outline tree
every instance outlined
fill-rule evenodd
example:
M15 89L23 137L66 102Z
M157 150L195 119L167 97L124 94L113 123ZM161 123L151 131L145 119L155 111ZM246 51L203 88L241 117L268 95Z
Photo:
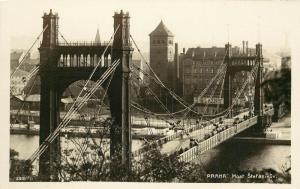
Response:
M33 167L30 162L29 160L22 160L18 159L18 157L19 153L13 149L10 149L10 174L9 172L10 181L22 181L27 180L32 178L32 175Z
M290 111L291 105L291 70L289 69L281 69L281 70L268 73L265 78L265 81L261 84L264 88L265 93L265 99L268 101L273 103L274 107L278 107L278 105L283 104L287 105L286 106L288 111Z
M110 179L109 170L110 165L109 148L109 142L107 139L109 135L109 130L111 123L111 119L106 119L99 127L96 131L92 133L90 127L85 127L86 131L84 137L75 137L71 136L64 140L64 146L67 146L66 149L63 149L58 160L54 165L56 174L58 172L58 180L63 181L106 181Z
M137 176L138 174L139 180L139 181L146 182L173 182L176 180L181 180L183 177L183 175L186 171L185 163L179 161L176 155L171 155L161 154L158 148L155 148L150 151L146 153L141 161L135 163L136 171Z

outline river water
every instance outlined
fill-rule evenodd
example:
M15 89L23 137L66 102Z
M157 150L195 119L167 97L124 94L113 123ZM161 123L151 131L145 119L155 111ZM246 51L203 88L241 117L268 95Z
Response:
M263 168L271 168L281 172L283 166L288 162L288 158L291 153L291 145L276 145L258 144L250 142L246 143L246 142L241 143L233 142L226 142L212 149L202 155L197 159L193 162L199 163L203 165L207 171L219 173L237 169L242 170L254 169L260 170ZM10 138L10 148L11 148L19 152L19 158L26 159L37 149L39 140L39 136L11 135ZM132 145L132 150L137 150L144 142L140 140L133 140Z

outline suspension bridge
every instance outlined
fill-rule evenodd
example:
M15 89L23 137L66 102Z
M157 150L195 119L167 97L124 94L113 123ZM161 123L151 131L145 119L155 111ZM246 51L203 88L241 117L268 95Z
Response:
M176 154L180 161L191 161L204 152L249 128L253 128L254 132L262 132L270 123L274 112L273 107L264 103L261 85L263 78L262 72L263 64L262 45L257 43L255 55L247 56L233 56L230 43L225 44L225 55L215 75L201 93L195 98L200 99L204 97L212 98L216 96L224 98L224 107L220 112L211 115L206 113L208 103L204 106L204 111L198 112L195 108L196 102L190 104L164 84L150 66L130 32L130 20L129 13L119 12L114 13L114 31L108 42L99 43L77 42L68 42L59 30L58 15L51 12L43 15L43 29L26 54L32 49L42 35L42 41L39 48L40 56L40 64L33 69L28 76L27 81L36 79L39 74L41 84L40 111L38 115L40 122L40 144L38 148L29 159L32 163L37 160L39 161L39 175L49 176L53 171L53 163L59 161L57 155L60 149L59 136L60 132L69 125L75 115L81 115L79 111L101 86L106 90L100 101L103 106L104 97L108 96L112 122L109 135L110 141L110 157L118 157L116 161L120 161L130 169L132 159L140 160L154 148L160 148L161 153ZM132 84L139 85L145 81L136 72L141 73L153 83L167 92L169 96L180 108L172 112L150 86L145 83L146 91L162 110L156 113L139 102L131 99L130 93ZM135 151L131 149L133 124L142 124L149 128L159 124L174 131L173 134L151 141L145 141L145 144ZM69 85L80 80L85 80L78 95L67 112L60 116L59 104L63 93ZM251 85L255 86L254 97L254 107L247 108L240 110L235 110L239 98L245 93L245 89ZM150 73L146 72L132 63L133 45L149 69ZM235 92L232 85L235 74L242 71L248 72L249 76ZM101 105L94 119L89 120L91 125L101 113ZM137 120L133 114L137 112L144 117ZM21 67L23 59L19 64L11 76ZM22 114L23 104L15 114ZM59 35L63 41L59 42Z

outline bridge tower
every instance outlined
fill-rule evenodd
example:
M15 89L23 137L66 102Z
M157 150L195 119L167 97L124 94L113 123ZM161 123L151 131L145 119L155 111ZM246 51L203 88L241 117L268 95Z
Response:
M59 18L57 14L53 14L51 9L49 14L44 13L43 20L43 28L47 28L46 29L43 34L43 37L41 45L39 49L40 55L40 79L41 83L40 114L40 134L39 143L42 144L48 136L48 135L54 131L57 126L59 122L59 104L60 100L56 83L55 75L50 73L55 69L57 59L55 49L58 44L58 20ZM57 162L58 153L60 149L59 138L57 138L39 158L39 175L43 180L47 180L54 168L51 166L55 161Z
M114 74L111 84L112 87L109 88L109 94L113 100L110 100L111 114L112 114L113 122L110 135L111 135L111 143L110 150L111 156L118 157L122 157L122 164L128 165L127 169L131 167L131 139L130 98L130 89L129 85L130 75L130 65L132 61L132 53L133 49L131 45L130 38L130 18L129 13L124 13L123 13L122 9L120 13L115 13L114 18L114 31L119 27L117 32L114 37L113 46L112 62L118 59L121 61ZM120 150L122 153L120 154Z
M226 73L225 77L224 86L224 108L226 109L232 105L232 99L234 98L232 85L234 77L236 73L242 71L246 71L250 72L253 67L258 64L258 68L255 80L254 106L254 113L258 118L258 128L263 128L263 97L261 84L262 80L263 62L262 47L261 43L256 45L256 50L255 55L237 56L233 56L232 53L231 44L225 44L225 61L227 65ZM229 115L231 118L233 112L231 111Z
M227 65L227 69L226 71L224 85L224 110L232 105L232 87L233 79L234 75L232 74L228 68L229 64L230 66L230 62L232 55L232 51L231 44L227 43L225 46L225 61ZM231 118L232 116L232 110L230 110L229 115Z
M254 103L254 113L257 117L258 115L258 123L256 129L257 130L265 129L264 128L263 118L264 116L263 107L264 99L262 87L261 85L263 81L263 64L262 45L260 44L256 44L256 64L258 64L257 76L256 77L255 84Z
M59 104L64 90L71 84L79 80L87 80L108 44L80 44L76 43L58 44L58 21L59 17L50 10L49 14L44 13L43 20L43 28L47 27L43 36L43 40L39 49L40 53L40 73L41 89L40 112L40 143L41 145L60 123L60 116ZM112 125L110 131L110 157L116 157L111 161L118 161L114 164L123 164L129 169L131 165L131 131L130 108L130 88L129 86L130 72L129 66L132 60L132 53L133 49L130 42L130 20L129 13L122 12L114 14L114 31L116 31L111 49L112 51L108 50L104 55L104 63L99 66L91 79L96 82L107 69L109 64L108 57L111 56L111 63L119 59L120 63L115 70L107 95L110 102L110 107L112 119ZM39 159L39 175L41 179L48 180L52 177L56 178L56 172L53 166L55 162L59 163L60 145L59 137L57 137L49 146ZM108 79L102 84L108 86Z

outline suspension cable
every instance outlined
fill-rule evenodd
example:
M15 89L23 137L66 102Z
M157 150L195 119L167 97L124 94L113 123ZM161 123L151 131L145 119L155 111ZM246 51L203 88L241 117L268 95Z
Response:
M33 81L31 87L30 85L29 91L26 95L25 93L24 99L21 106L18 110L16 116L17 117L18 117L25 104L26 100L26 98L31 94L31 90L32 91L35 84L37 75L35 75L35 77ZM14 94L13 96L15 96Z
M103 55L104 55L109 47L110 44L114 38L115 35L118 30L120 25L118 25L112 36L111 36L109 41L101 56L100 60L99 60L94 68L91 73L83 88L80 92L78 96L76 97L79 98L84 90L87 86L88 84L91 80L98 67L100 66ZM63 39L65 40L64 36Z
M138 46L137 45L137 44L133 38L131 34L130 37L132 40L140 55L146 64L149 68L152 73L153 73L154 77L154 78L158 83L160 85L168 91L174 98L176 100L181 104L184 106L188 106L185 104L188 104L185 100L180 97L170 89L163 84L163 83L156 74L151 67L141 52Z
M54 131L55 132L51 133L39 147L32 155L29 159L32 162L45 151L48 146L58 135L61 129L67 125L70 121L70 119L73 113L83 106L85 102L98 88L104 82L108 76L112 74L112 73L120 63L120 60L117 60L108 68L96 83L94 87L84 95L84 97L80 100L77 99L73 104L66 115L64 117L62 121ZM75 104L79 104L77 105L75 107Z
M223 116L226 117L227 117L230 111L229 112L228 110L232 109L235 104L238 101L235 99L238 99L245 87L248 82L248 78L244 83L243 87L240 89L235 98L233 104L227 109L228 113ZM256 75L255 73L257 72L258 66L257 64L253 69L252 67L251 73L252 75L252 73ZM135 155L141 153L141 150L146 146L144 146L142 147L138 150L133 153ZM154 141L150 144L154 143L156 143L159 141ZM212 122L211 120L208 122ZM181 133L183 133L182 131ZM162 140L161 138L160 140Z
M168 114L175 123L174 118L174 117L172 113L170 113L170 111L168 109L161 101L154 92L148 85L147 87L148 91L152 94L154 98L160 105L167 113L167 116ZM141 79L138 75L137 77L137 74L133 72L134 75L136 75L138 80L142 80Z
M227 73L224 72L217 81L216 85L214 87L210 96L209 95L209 99L213 98L214 95L216 91L218 86L219 86L221 79L224 84L225 74ZM204 115L206 113L208 106L208 101L205 105L203 113Z
M250 82L250 80L248 77L245 82L244 82L242 87L238 92L232 103L230 107L230 109L225 115L226 118L230 113L230 112L236 104L238 100L238 99L244 90L248 82ZM259 64L255 65L251 71L251 75L253 73L255 76L256 77L258 69L258 65Z
M10 76L11 79L12 77L24 62L25 58L26 58L33 47L40 38L41 36L45 31L48 27L48 26L47 24L41 33L40 33L34 42L25 54L17 67Z

